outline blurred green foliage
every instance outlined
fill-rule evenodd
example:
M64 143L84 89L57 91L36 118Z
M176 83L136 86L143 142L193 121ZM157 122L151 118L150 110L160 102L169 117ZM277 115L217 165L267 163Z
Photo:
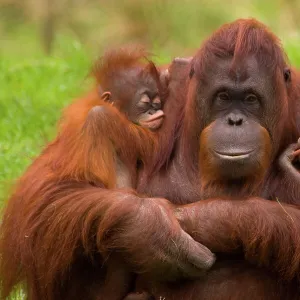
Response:
M59 38L63 38L70 42L76 40L84 45L85 50L92 56L102 52L104 48L115 46L126 43L144 43L155 53L169 57L180 55L191 54L194 49L198 48L202 40L214 30L224 23L229 22L237 18L246 18L253 17L258 19L270 26L272 30L286 40L293 39L299 40L299 24L300 2L296 0L232 0L226 1L214 0L86 0L0 0L0 38L1 42L0 53L30 57L34 55L42 55L47 38L53 41L53 55L61 55Z
M76 41L64 45L64 54L62 58L54 57L43 57L36 59L32 58L24 61L17 61L1 59L0 86L0 197L6 193L6 189L10 181L17 176L38 152L43 144L50 140L55 130L55 124L61 112L62 107L71 101L70 100L80 94L82 86L89 86L89 81L85 79L88 73L89 60L87 55Z

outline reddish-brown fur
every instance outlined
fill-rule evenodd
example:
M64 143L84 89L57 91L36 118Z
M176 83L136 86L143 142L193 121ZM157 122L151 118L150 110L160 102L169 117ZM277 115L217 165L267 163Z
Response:
M105 203L98 200L97 194L102 192L103 198L107 197L108 201L112 206L114 193L124 195L120 192L113 192L109 195L106 191L98 188L113 188L115 184L114 162L116 150L119 157L131 165L135 173L135 164L137 157L148 157L153 150L154 143L149 132L128 122L126 118L115 109L101 102L96 92L72 104L66 111L58 137L50 144L46 148L20 180L15 193L9 201L2 227L2 255L6 258L2 262L2 272L4 280L9 285L14 284L21 264L23 271L36 274L36 278L30 278L28 284L30 288L29 292L33 299L46 299L33 286L33 282L38 281L37 285L52 289L53 281L59 281L59 274L54 275L56 271L68 268L78 247L82 247L88 256L94 247L85 232L91 231L99 215L92 213ZM116 219L114 215L119 214L126 216L126 206L122 213L112 209L107 216L109 223ZM94 111L100 104L106 107L105 113L100 115ZM38 223L43 222L43 215L50 223L43 226ZM55 245L67 249L56 253ZM61 207L61 212L55 215L57 207ZM83 200L81 195L85 195L84 203L79 203ZM2 293L7 294L8 285ZM16 222L16 213L21 223ZM31 263L32 258L38 265ZM86 216L86 221L82 220L82 216ZM60 221L67 218L69 222ZM101 235L98 230L99 242ZM133 193L128 190L128 196ZM101 121L102 127L97 126ZM51 218L56 218L52 223ZM35 247L39 254L35 253ZM14 248L8 249L9 245Z
M276 146L272 149L273 157L263 184L255 185L256 190L250 193L269 198L277 196L281 204L260 198L225 200L206 200L194 202L202 198L198 167L199 139L201 131L201 120L193 106L192 87L188 87L189 66L179 74L171 72L170 93L165 109L167 118L162 129L161 149L152 168L146 168L152 176L143 177L140 184L147 193L168 198L174 205L164 199L139 197L133 192L102 189L101 181L106 178L107 185L111 181L106 169L96 168L95 174L91 172L91 163L100 166L97 155L91 157L97 161L81 163L81 168L76 167L80 158L88 159L90 152L76 154L75 148L83 145L66 138L68 142L62 145L59 138L44 151L21 179L15 192L7 206L1 228L1 264L2 296L6 297L16 284L22 282L26 284L30 299L101 299L101 287L106 273L102 254L114 249L119 251L119 257L127 262L133 271L146 274L138 280L140 287L148 289L158 300L161 295L167 299L235 300L242 299L299 299L300 225L300 212L298 206L283 203L298 204L299 186L282 187L285 178L276 165L277 158L284 148L297 139L299 133L296 129L296 111L294 107L299 91L292 83L287 94L279 87L277 95L282 98ZM271 60L275 73L284 65L282 51L274 37L260 24L254 21L240 20L217 31L204 45L195 57L196 72L203 72L202 65L213 59L213 55L236 54L236 58L253 53L265 60L260 48L265 49ZM219 260L203 279L173 284L158 283L156 279L167 279L190 258L188 254L194 253L193 266L198 255L196 250L199 246L186 237L180 227L178 221L189 234L219 254ZM76 137L86 117L75 105L74 111L69 110L71 118L64 134ZM69 152L78 156L70 160L72 168L62 166L69 163ZM94 102L95 94L80 101ZM97 142L91 138L93 149L97 149ZM192 267L188 275L198 275ZM233 193L238 199L238 190ZM211 190L211 195L219 191Z
M150 54L144 49L146 48L135 46L137 47L126 47L122 48L112 49L106 52L103 56L98 59L94 65L92 69L92 74L96 79L97 83L105 90L113 90L113 83L116 78L120 77L120 72L128 70L132 68L142 68L146 66L151 76L155 78L159 85L159 74L155 65L147 58Z

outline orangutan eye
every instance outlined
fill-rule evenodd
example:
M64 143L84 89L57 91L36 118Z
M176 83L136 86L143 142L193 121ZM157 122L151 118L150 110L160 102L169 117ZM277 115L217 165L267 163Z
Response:
M140 100L141 103L150 103L150 99L148 95L147 94L143 94Z
M220 92L219 94L218 92L217 99L223 101L228 101L229 100L229 96L228 93L224 92Z
M231 105L231 100L229 94L226 92L219 92L216 97L214 102L215 104L218 109L224 109Z
M244 99L244 103L249 104L254 104L258 103L258 99L255 95L251 94L245 97L247 98Z
M137 103L137 105L136 103L137 107L142 108L140 109L147 110L149 108L150 104L150 99L148 95L147 94L143 94L140 99Z

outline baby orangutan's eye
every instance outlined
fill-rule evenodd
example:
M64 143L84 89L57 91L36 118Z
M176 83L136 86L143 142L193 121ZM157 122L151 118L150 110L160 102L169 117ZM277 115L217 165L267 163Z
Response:
M143 107L148 107L150 103L150 99L148 95L144 94L143 94L137 104L138 108L139 107L145 108Z
M147 94L143 94L140 100L140 102L145 103L149 103L150 101L150 99L148 95Z

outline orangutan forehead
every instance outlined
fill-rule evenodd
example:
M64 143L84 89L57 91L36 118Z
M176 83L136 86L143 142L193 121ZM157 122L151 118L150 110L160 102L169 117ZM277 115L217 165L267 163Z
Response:
M219 90L230 89L244 91L255 91L261 94L266 94L272 95L274 87L274 77L265 67L260 65L254 57L250 57L241 61L235 65L232 58L230 59L219 59L215 60L212 66L201 76L196 79L200 85L199 89L208 89Z
M115 75L113 79L112 88L115 92L123 94L125 93L125 94L129 92L138 92L138 90L142 91L143 90L157 91L158 88L157 83L151 74L146 72L142 72L142 68L131 68L133 69L124 70Z
M272 79L272 74L269 74L268 70L264 66L260 65L255 57L249 57L241 60L237 64L232 58L222 59L216 59L208 70L202 75L200 79L206 81L212 79L222 81L231 81L237 83L249 82L258 83L260 82L262 78L270 83Z

